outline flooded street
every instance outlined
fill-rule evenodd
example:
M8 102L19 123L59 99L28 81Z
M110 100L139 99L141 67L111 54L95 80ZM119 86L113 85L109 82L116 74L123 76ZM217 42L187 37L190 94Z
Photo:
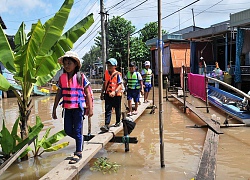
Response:
M156 109L155 114L150 114L151 109L146 109L140 118L136 120L136 126L130 137L137 137L139 142L136 144L130 144L130 151L125 153L124 144L114 143L110 143L106 146L86 165L75 179L87 180L98 179L108 180L113 179L125 180L130 179L134 180L149 179L158 179L189 180L195 176L197 171L207 130L206 128L188 128L185 126L197 124L200 125L205 124L191 112L183 113L181 105L176 102L170 102L163 99L163 106L164 136L164 157L165 167L161 169L160 162L159 124L158 115L159 109ZM249 161L250 151L250 142L247 137L250 137L250 127L236 127L234 128L222 128L223 133L219 137L219 144L218 148L216 178L218 180L246 180L250 179L250 165ZM35 159L31 157L28 161L16 162L1 175L0 180L6 179L11 180L33 180L38 179L45 174L73 152L75 144L71 138L67 137L59 142L70 141L69 146L56 152L50 153L43 153L41 157ZM51 116L52 109L55 96L47 96L43 97L33 97L33 107L30 119L30 124L34 125L36 116L40 117L45 126L43 130L40 134L41 137L48 127L52 128L50 135L63 129L63 120L61 116L62 109L57 107L58 120L53 120ZM15 98L8 98L0 101L0 128L2 128L2 119L6 119L6 126L10 129L18 116L18 107ZM121 165L117 173L107 174L104 175L100 172L92 172L90 169L97 157L108 157L110 161ZM92 118L92 134L98 133L100 128L104 123L104 102L99 99L99 93L95 93L94 108L94 115ZM208 118L214 113L222 124L226 118L223 114L211 107ZM189 95L188 100L195 106L203 106L205 104ZM159 106L158 97L158 90L156 87L155 94L155 105ZM84 120L84 134L87 134L87 119ZM111 123L115 123L114 114L113 114ZM206 112L205 108L199 110ZM171 97L170 101L175 101ZM124 105L121 110L124 111ZM153 96L151 91L150 97ZM235 121L233 123L239 123Z

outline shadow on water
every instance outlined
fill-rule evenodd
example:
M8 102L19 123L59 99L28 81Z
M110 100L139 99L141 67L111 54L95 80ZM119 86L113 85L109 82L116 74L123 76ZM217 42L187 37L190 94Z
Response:
M186 115L183 113L181 105L174 102L167 102L164 98L163 103L164 139L164 156L165 168L160 167L159 117L158 113L159 109L156 109L155 114L149 114L151 110L147 109L137 121L135 129L130 135L132 137L137 137L139 141L138 144L130 144L130 151L125 153L124 148L124 144L112 143L108 143L82 170L75 179L120 179L118 180L127 179L167 179L184 180L193 178L197 171L200 158L206 133L206 128L198 129L186 128L187 125L204 124L191 112L187 111ZM217 159L217 179L246 179L250 177L250 165L246 158L250 155L248 138L250 135L250 130L247 128L237 128L223 129L224 134L220 136ZM5 172L0 178L0 180L5 179L12 180L20 179L24 180L37 179L41 177L67 157L74 151L74 143L71 138L67 137L62 141L69 141L70 145L64 149L51 153L45 153L39 158L31 158L27 161L20 162L16 162L10 167ZM36 116L40 116L45 126L41 136L42 136L46 128L51 127L51 134L55 133L63 128L63 120L61 116L62 109L57 107L58 120L52 120L51 115L54 100L54 96L48 96L46 97L33 97L33 101L34 107L31 114L30 123L34 125ZM0 124L2 127L2 118L6 119L7 128L11 128L18 115L18 109L15 98L9 98L0 101ZM108 157L110 161L115 162L121 165L117 173L107 174L104 175L100 172L92 172L89 169L98 157ZM104 124L104 102L99 99L99 94L95 92L94 109L94 116L92 119L92 134L99 132L99 128ZM214 109L211 109L209 115L216 114L222 121L225 116ZM191 97L190 102L200 107L200 101ZM87 119L84 122L84 133L87 134ZM156 99L155 103L158 107L158 90L155 91ZM111 123L115 122L113 113ZM153 97L151 92L150 97Z

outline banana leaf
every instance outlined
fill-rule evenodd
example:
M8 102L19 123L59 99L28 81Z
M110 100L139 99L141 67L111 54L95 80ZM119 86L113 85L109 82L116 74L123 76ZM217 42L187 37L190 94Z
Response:
M11 87L11 85L7 80L1 73L0 75L0 89L4 91L8 91Z
M12 129L11 134L13 137L16 136L17 136L18 126L20 118L21 117L18 117L14 124Z
M39 118L37 115L36 120L38 123L32 127L32 132L30 132L28 137L21 142L16 146L15 146L13 151L15 152L20 149L24 146L31 140L35 137L38 136L38 135L44 126L41 122L40 117Z
M7 69L11 72L15 72L14 60L14 56L10 46L8 42L8 40L0 24L0 48L1 46L0 51L0 60Z
M53 135L47 139L43 142L42 147L45 149L50 148L52 145L53 144L57 142L66 136L67 136L64 130L62 130L58 132Z
M45 31L39 19L37 23L32 25L32 29L31 34L28 40L28 41L15 56L15 60L14 61L16 69L17 70L15 76L13 77L19 80L23 79L22 80L23 83L36 81L35 77L36 69L35 70L36 64L36 56L39 50L40 46L39 46L45 33Z
M59 68L58 64L54 62L54 60L51 61L51 55L47 55L51 48L58 40L62 34L64 27L66 23L72 6L74 1L72 0L65 0L64 4L61 6L60 10L56 13L54 17L46 21L44 25L41 24L40 20L35 24L33 24L30 33L28 33L28 40L26 43L26 36L24 32L24 24L21 25L18 31L15 36L15 42L20 50L16 52L14 62L16 69L14 78L22 83L24 88L27 89L23 92L28 92L30 88L34 87L29 83L36 83L38 75L46 75L55 69ZM37 70L39 73L39 69L41 73L37 75ZM40 66L45 68L40 69Z
M23 150L23 154L22 152L21 155L18 157L23 158L28 152L32 151L32 148L30 146L26 148L24 152Z
M48 128L43 136L41 140L39 140L36 146L39 147L43 147L43 144L46 140L50 132L51 128Z
M74 0L66 0L54 17L45 22L44 26L46 34L43 36L43 40L41 42L38 55L46 55L53 45L57 42L60 37L62 33L66 23L68 19L68 17L74 2ZM36 66L40 67L40 63Z
M43 152L49 152L56 151L65 147L69 145L69 142L66 142L59 144L43 150L45 151Z
M38 56L37 59L37 64L40 66L37 66L37 80L36 85L41 86L47 82L54 77L54 76L61 67L58 63L58 58L62 56L65 52L70 50L73 48L73 44L82 36L93 23L94 22L93 15L94 14L90 14L71 28L60 37L60 38L54 45L51 49L50 53L47 53L47 56Z
M14 41L15 45L15 49L14 52L18 52L21 48L27 41L25 30L25 26L24 22L22 22L16 34L15 35Z
M8 129L7 129L5 125L5 121L3 121L3 124L1 132L2 135L1 142L2 151L4 155L11 155L9 154L13 153L13 145L15 141Z

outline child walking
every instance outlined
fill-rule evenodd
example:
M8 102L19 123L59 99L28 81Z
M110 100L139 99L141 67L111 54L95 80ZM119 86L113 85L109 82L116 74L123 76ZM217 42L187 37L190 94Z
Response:
M99 129L103 132L108 132L109 130L109 126L111 118L112 110L113 106L115 109L116 116L116 120L115 127L116 127L120 125L121 113L121 108L122 88L122 82L123 84L121 73L116 70L117 64L117 60L113 58L111 58L106 62L107 66L107 70L105 72L103 79L103 84L101 96L101 100L105 100L105 125Z
M144 91L143 88L143 83L141 74L138 72L136 72L136 66L134 62L131 62L129 65L129 70L125 78L125 88L127 85L127 96L129 111L128 116L137 115L138 101L139 103L140 95L140 91L143 96ZM134 100L135 104L135 109L132 113L132 99Z
M84 115L88 110L88 115L90 118L93 114L93 104L92 100L91 93L90 83L84 74L80 73L81 61L76 53L72 51L67 51L64 56L60 57L58 60L59 63L63 65L64 73L60 76L58 84L58 88L54 103L52 115L53 119L57 119L56 109L58 105L61 98L63 98L62 105L64 109L64 129L66 134L74 139L76 144L76 150L73 157L69 162L69 164L74 164L78 162L82 157L83 143L83 139L82 132Z
M152 86L151 83L151 79L153 74L151 69L150 68L150 61L145 61L145 67L146 68L142 69L141 74L143 79L144 95L144 103L148 103L148 96Z

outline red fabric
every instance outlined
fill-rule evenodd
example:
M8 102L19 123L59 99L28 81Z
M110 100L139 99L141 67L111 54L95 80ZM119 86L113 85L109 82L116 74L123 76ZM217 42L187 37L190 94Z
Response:
M203 100L204 101L206 100L205 79L204 75L188 73L188 86L190 94Z

